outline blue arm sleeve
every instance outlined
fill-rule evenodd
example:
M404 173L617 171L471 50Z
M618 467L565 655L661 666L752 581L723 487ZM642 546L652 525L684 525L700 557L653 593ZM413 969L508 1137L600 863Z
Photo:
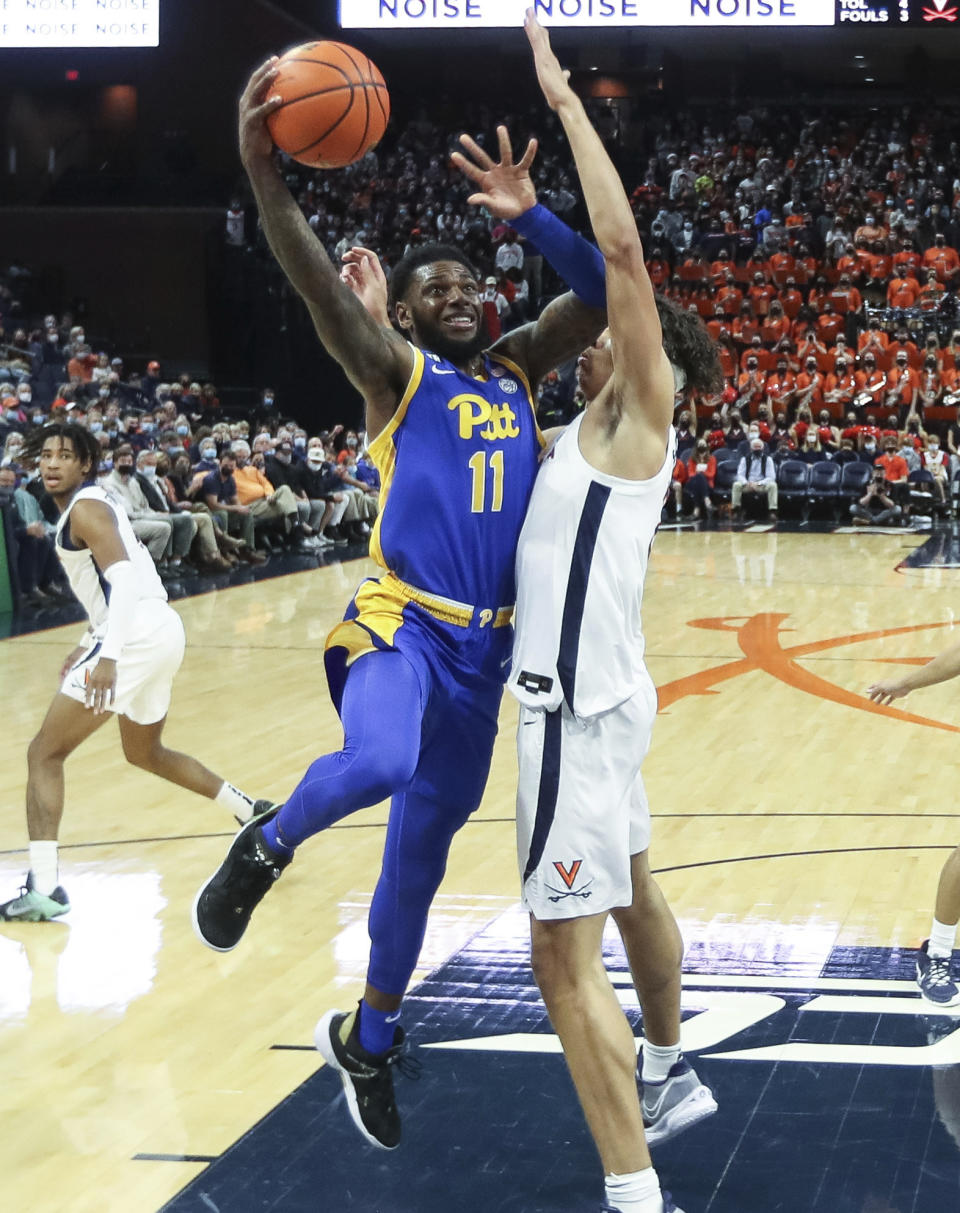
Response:
M541 204L537 204L510 222L512 227L534 245L578 297L589 306L602 309L606 306L604 259L598 249L565 224L562 220Z

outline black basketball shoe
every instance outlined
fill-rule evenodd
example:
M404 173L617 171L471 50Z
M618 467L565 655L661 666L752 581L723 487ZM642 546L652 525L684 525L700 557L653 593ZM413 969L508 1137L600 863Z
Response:
M314 1033L315 1044L329 1066L339 1073L344 1088L349 1112L356 1126L369 1143L382 1149L391 1150L398 1146L401 1138L401 1123L394 1095L392 1070L396 1066L406 1077L418 1077L420 1064L413 1060L405 1050L403 1029L398 1026L395 1031L393 1044L386 1054L371 1054L360 1044L357 1015L345 1042L341 1034L342 1027L349 1016L348 1012L329 1011L318 1023Z
M214 950L225 952L232 950L242 937L253 911L291 861L292 857L279 857L267 848L260 827L275 816L281 806L271 805L267 810L252 818L237 834L222 864L198 891L192 906L192 920L195 933L202 943Z

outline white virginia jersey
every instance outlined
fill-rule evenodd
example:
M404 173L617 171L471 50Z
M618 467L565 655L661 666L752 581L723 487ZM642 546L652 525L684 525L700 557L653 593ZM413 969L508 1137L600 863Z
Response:
M56 549L73 591L88 615L91 632L96 640L102 639L106 629L108 613L109 585L88 549L74 547L70 535L70 515L75 504L82 500L94 500L105 504L113 513L126 554L136 572L141 599L167 599L167 594L150 554L134 533L130 522L122 506L104 490L96 486L85 486L76 493L60 517L56 533Z
M675 463L676 433L671 427L661 470L649 480L628 480L602 473L590 466L579 450L580 417L560 436L541 465L519 541L516 565L517 580L516 633L509 689L526 707L554 710L564 701L579 719L587 719L627 701L649 678L644 662L641 604L648 559Z

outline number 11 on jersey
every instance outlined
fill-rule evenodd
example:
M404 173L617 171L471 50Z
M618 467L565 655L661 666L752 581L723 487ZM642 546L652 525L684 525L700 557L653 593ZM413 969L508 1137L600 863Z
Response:
M478 451L469 459L468 464L472 474L471 512L482 513L486 509L487 456L485 451ZM492 475L491 512L501 512L503 501L504 453L501 448L491 453L489 460L489 465Z

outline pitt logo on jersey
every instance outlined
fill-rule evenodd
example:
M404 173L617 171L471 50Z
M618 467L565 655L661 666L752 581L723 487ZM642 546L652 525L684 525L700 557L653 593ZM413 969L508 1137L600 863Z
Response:
M481 396L467 393L454 396L449 400L447 409L458 412L459 435L461 439L470 440L478 430L478 437L488 441L496 441L518 437L521 431L516 424L516 414L507 403L493 404Z

